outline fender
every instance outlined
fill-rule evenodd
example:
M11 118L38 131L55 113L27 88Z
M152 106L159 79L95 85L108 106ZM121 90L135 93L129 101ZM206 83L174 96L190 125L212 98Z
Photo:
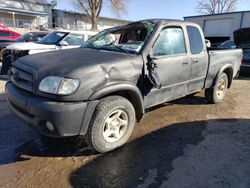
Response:
M216 76L215 80L213 84L214 87L215 83L217 83L218 79L219 79L219 75L220 75L224 72L227 74L228 78L228 88L230 88L232 83L233 75L234 74L233 71L233 65L231 64L227 64L223 66L222 66ZM229 69L229 71L224 71L227 69Z
M142 116L145 112L143 98L142 94L138 87L129 83L118 83L114 84L108 85L100 89L90 96L89 100L97 100L103 97L113 93L120 92L124 91L128 93L132 103L136 108L135 110L141 114Z
M88 106L86 112L85 112L81 128L79 134L84 136L87 132L91 118L98 103L101 98L111 94L114 93L121 92L125 92L129 94L129 99L135 108L136 114L138 118L136 119L140 120L143 116L145 113L143 98L139 88L129 83L119 83L115 84L108 85L98 90L93 94L89 97L88 101L91 101Z

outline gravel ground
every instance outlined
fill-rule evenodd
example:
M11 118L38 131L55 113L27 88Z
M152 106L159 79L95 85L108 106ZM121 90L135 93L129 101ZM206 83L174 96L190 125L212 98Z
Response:
M83 138L73 138L56 140L43 138L30 128L24 125L12 115L4 98L4 94L0 94L0 187L109 187L225 187L250 187L250 78L244 77L234 80L233 87L229 90L223 103L215 105L207 104L202 92L192 97L187 97L150 109L141 122L137 124L129 142L123 147L113 152L105 154L96 154L88 150ZM3 89L4 82L0 82L0 93Z

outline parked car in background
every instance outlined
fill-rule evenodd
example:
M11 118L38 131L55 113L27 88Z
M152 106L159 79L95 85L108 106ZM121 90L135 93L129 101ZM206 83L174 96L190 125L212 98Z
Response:
M34 42L38 41L48 34L48 32L29 32L27 33L22 35L15 40L7 40L4 42L0 42L0 61L2 61L2 53L3 49L5 49L8 45L19 42Z
M219 48L231 49L235 49L236 47L235 43L233 42L235 41L228 40L222 43L217 46Z
M0 23L0 29L8 29L8 27L5 23L1 22Z
M250 28L244 28L234 31L234 39L235 43L238 48L242 48L243 50L243 57L241 67L241 73L250 73Z
M0 29L0 38L6 39L10 39L14 40L21 36L22 35L18 33L7 29Z
M199 25L192 23L174 20L155 20L151 19L132 23L127 25L102 31L84 43L81 48L52 52L42 53L23 57L15 61L11 69L11 80L6 83L6 92L10 109L27 124L38 130L42 134L53 137L60 137L84 135L91 148L101 153L110 151L121 146L129 139L136 121L140 121L147 109L205 89L205 98L211 103L217 103L222 102L227 91L231 86L234 78L237 74L239 69L242 55L242 49L211 49L206 47L204 35Z
M10 39L0 38L0 44L3 42L11 42L16 40Z
M90 37L96 34L98 32L86 31L77 31L73 32L67 31L55 31L51 33L50 33L40 40L36 42L20 42L12 44L7 46L2 55L3 63L1 73L3 75L7 74L10 67L13 62L17 59L23 56L49 51L58 50L68 49L73 48L77 48L81 46L83 42L84 42Z

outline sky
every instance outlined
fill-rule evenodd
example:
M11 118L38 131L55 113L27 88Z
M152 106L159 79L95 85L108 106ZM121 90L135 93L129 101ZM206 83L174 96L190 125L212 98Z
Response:
M160 18L179 19L183 19L183 17L188 16L198 15L196 8L197 4L197 0L168 0L170 1L164 0L130 0L129 3L128 7L127 14L125 14L121 15L120 19L123 19L133 21L150 18ZM72 8L69 2L72 0L58 0L58 4L56 7L57 9L68 10L73 10L73 6ZM237 7L237 11L239 11L250 10L250 0L239 0L238 6ZM114 18L118 17L111 11L110 7L106 6L105 5L101 13L101 16Z

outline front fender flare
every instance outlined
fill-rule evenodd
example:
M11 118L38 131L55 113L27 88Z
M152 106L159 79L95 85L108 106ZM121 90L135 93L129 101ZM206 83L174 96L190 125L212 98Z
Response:
M136 108L137 114L138 116L138 113L142 115L145 113L143 98L142 94L138 87L129 83L119 83L115 84L111 84L100 89L90 96L89 100L98 100L113 93L121 92L125 92L129 94L130 99L132 100L131 102L134 106Z

